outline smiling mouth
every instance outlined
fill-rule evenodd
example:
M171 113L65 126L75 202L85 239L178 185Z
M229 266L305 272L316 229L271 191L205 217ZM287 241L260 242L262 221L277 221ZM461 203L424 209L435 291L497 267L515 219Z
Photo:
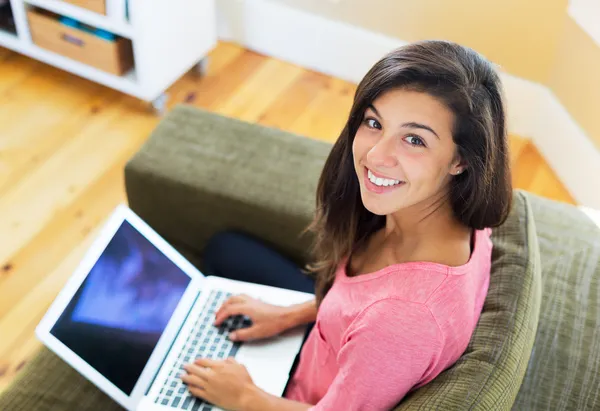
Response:
M369 169L365 167L364 174L364 179L365 185L368 190L372 192L379 193L383 193L387 192L392 191L405 185L405 182L400 180L394 180L380 177L376 177Z
M402 183L402 181L379 177L375 176L372 171L367 168L368 173L367 176L370 181L374 184L378 186L386 187L389 186L393 186Z

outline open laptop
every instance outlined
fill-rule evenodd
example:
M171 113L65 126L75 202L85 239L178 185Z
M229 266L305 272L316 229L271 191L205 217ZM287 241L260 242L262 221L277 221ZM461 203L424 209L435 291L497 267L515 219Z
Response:
M220 327L213 326L216 311L230 295L244 293L269 303L283 306L306 302L315 297L311 294L204 275L163 239L147 224L125 205L118 205L74 273L53 303L36 329L36 336L60 357L126 409L148 411L185 410L204 411L220 409L192 396L181 381L182 365L200 357L223 359L232 356L246 367L257 386L274 395L282 396L295 358L301 347L306 327L298 327L273 338L256 342L234 343L225 337L231 330L251 325L250 319L241 316L231 317Z

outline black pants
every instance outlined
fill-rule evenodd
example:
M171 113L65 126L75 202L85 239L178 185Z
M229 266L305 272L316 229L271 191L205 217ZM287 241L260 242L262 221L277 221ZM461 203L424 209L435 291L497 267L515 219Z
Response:
M204 274L217 276L247 282L261 284L305 292L314 293L314 281L302 272L299 267L257 239L243 233L235 231L223 231L210 238L204 252ZM297 354L289 376L294 374L299 358ZM310 323L303 340L308 336L314 324Z
M231 279L305 292L314 293L314 281L302 272L298 266L264 244L259 240L244 233L233 231L225 231L216 234L210 238L204 252L204 274L217 276Z

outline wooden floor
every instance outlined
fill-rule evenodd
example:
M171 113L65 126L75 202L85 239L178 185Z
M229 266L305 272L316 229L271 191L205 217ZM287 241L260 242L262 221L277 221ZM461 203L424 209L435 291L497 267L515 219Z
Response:
M159 120L140 102L98 85L0 48L0 392L4 389L18 371L40 346L33 334L34 328L86 250L101 224L116 204L125 200L123 177L123 164L135 153ZM189 72L170 89L171 105L184 102L248 121L276 127L318 139L334 141L342 128L351 105L355 85L251 52L233 44L221 43L211 54L209 72L203 79ZM511 136L511 147L515 186L561 201L574 202L531 143L527 140Z

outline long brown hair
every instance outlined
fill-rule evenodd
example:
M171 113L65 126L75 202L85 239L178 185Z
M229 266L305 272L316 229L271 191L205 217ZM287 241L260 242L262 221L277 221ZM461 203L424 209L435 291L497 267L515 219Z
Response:
M311 232L315 234L311 250L314 261L306 266L305 271L316 278L316 297L318 306L333 284L337 267L342 260L364 245L371 235L385 226L386 217L371 213L362 204L359 182L355 171L352 149L353 140L361 123L367 106L386 91L401 88L428 93L446 104L455 116L453 139L466 166L462 173L454 177L450 189L450 200L455 215L463 224L474 229L499 226L507 219L512 199L512 190L508 154L505 112L501 82L492 64L474 50L447 41L421 41L393 50L374 65L358 85L348 120L326 161L319 180L316 197L316 212L313 221L302 233Z

